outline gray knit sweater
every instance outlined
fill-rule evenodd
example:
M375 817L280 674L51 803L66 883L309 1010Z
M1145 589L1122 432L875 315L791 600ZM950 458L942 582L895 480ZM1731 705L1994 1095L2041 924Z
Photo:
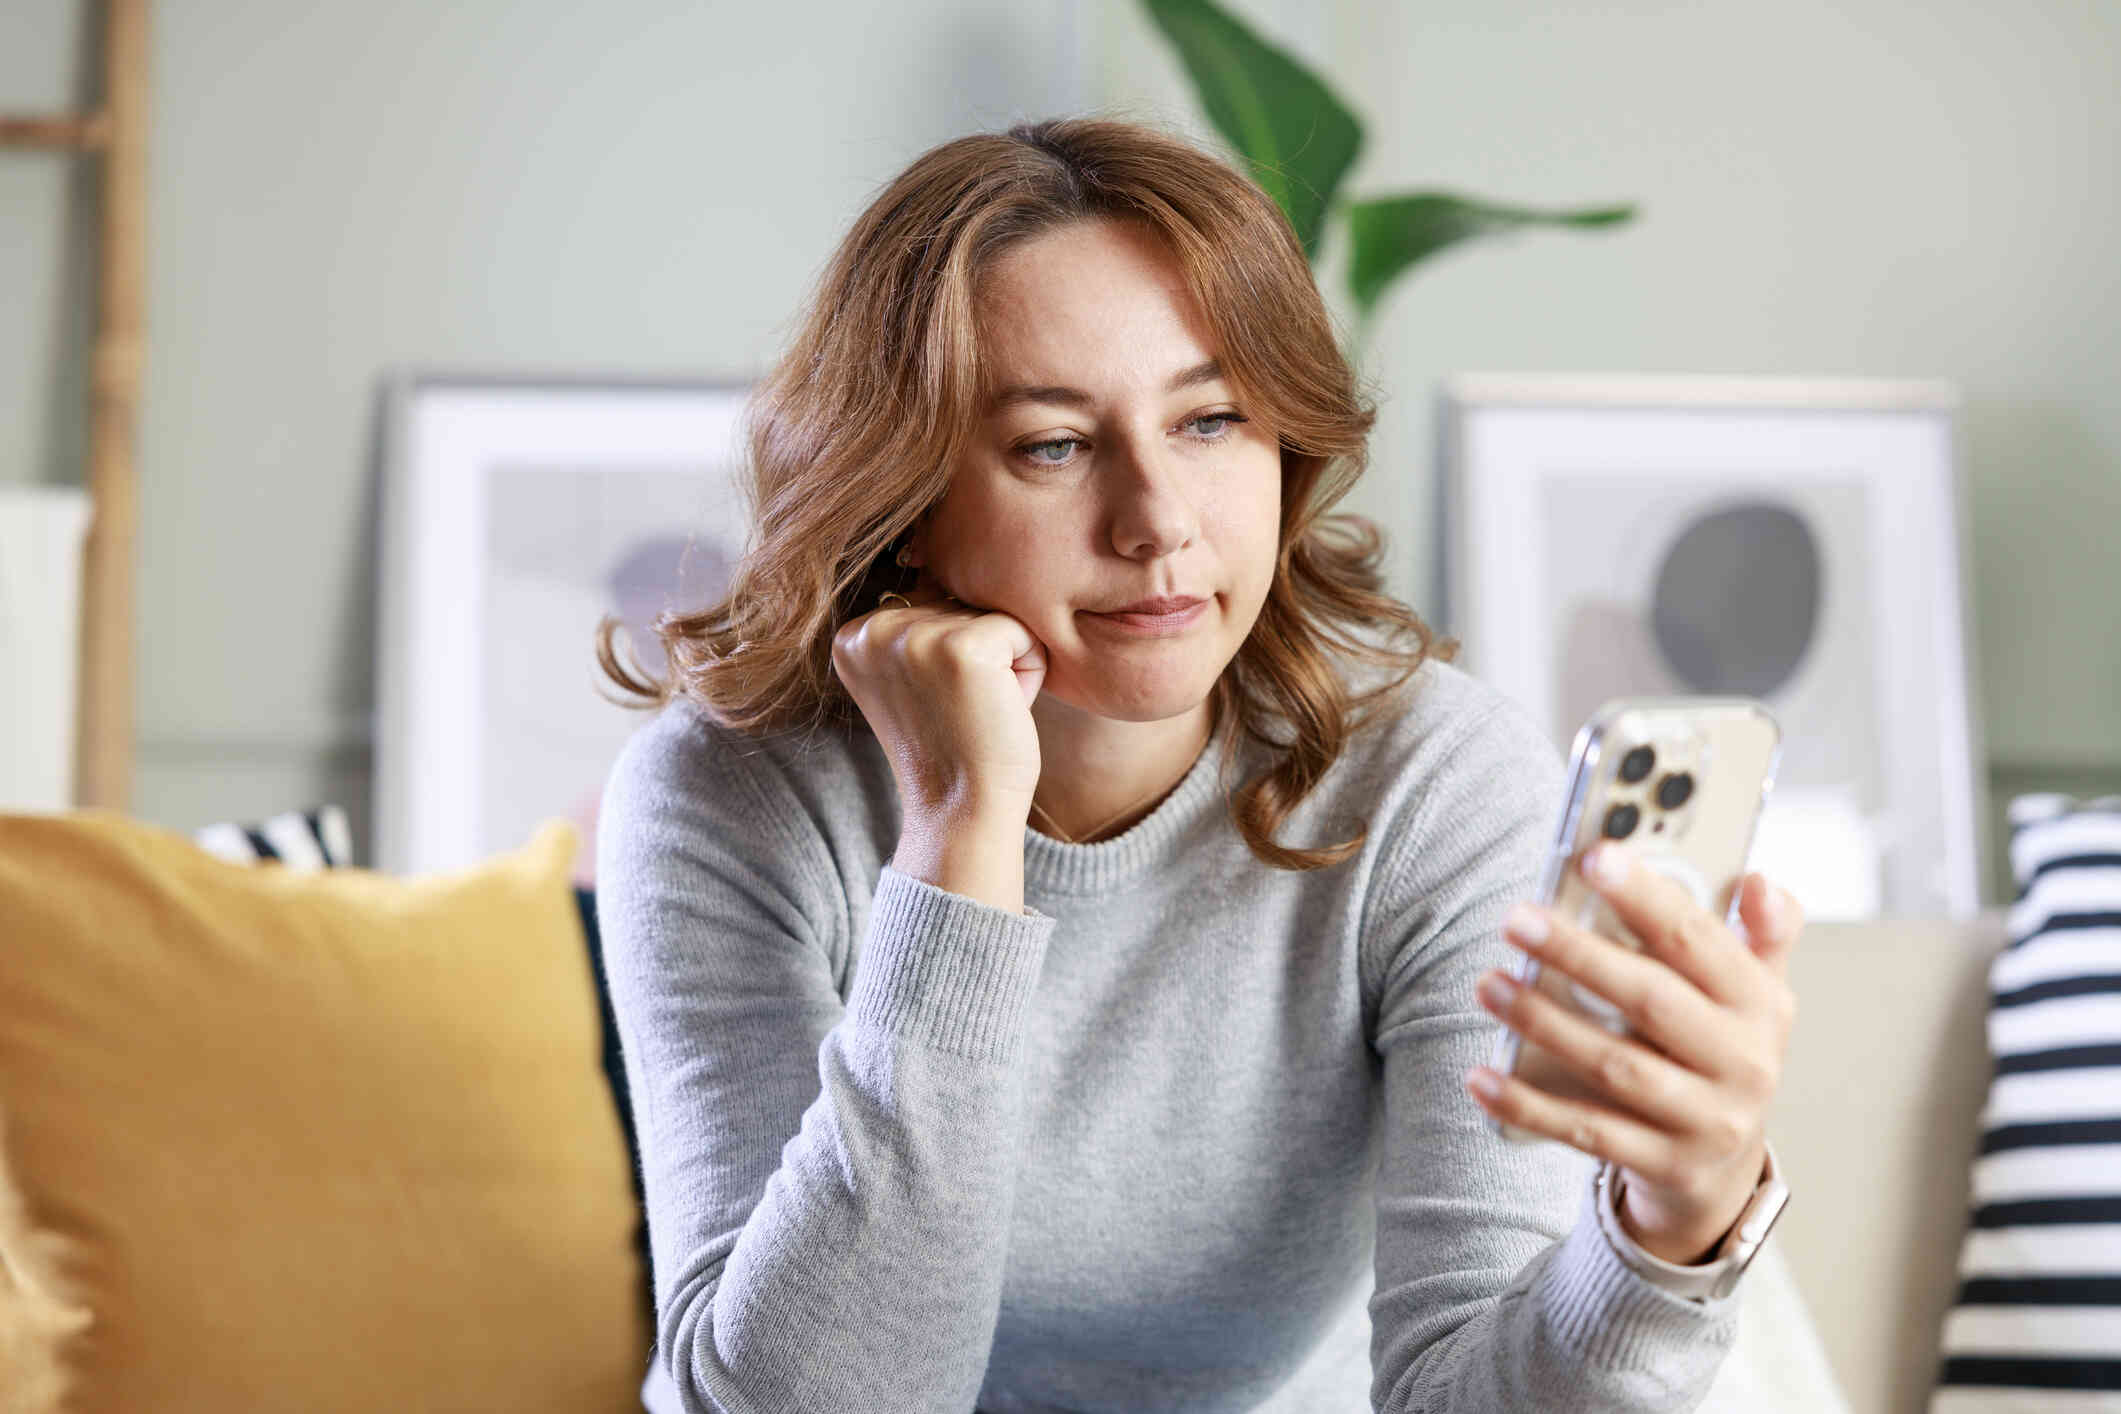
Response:
M1279 871L1249 853L1226 810L1212 744L1152 814L1114 840L1074 846L1025 830L1025 913L1017 916L896 872L900 809L887 757L867 730L746 738L677 702L638 729L610 773L599 822L597 904L644 1166L659 1339L643 1401L666 1411L1390 1411L1695 1410L1736 1338L1738 1295L1696 1304L1624 1267L1593 1216L1590 1157L1559 1143L1507 1144L1462 1089L1463 1072L1487 1059L1496 1024L1473 998L1476 976L1517 960L1497 930L1509 904L1534 895L1565 765L1527 712L1475 677L1431 659L1277 832L1283 843L1330 844L1369 824L1360 853L1324 871ZM1271 758L1243 745L1233 783Z

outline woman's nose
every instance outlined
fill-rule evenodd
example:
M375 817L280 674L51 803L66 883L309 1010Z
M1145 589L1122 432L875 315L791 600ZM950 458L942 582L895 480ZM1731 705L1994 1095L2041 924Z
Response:
M1117 483L1112 489L1112 537L1116 551L1131 558L1165 556L1190 544L1198 532L1198 515L1184 478L1186 472L1177 459L1159 450L1144 451L1130 446L1117 460L1115 471Z

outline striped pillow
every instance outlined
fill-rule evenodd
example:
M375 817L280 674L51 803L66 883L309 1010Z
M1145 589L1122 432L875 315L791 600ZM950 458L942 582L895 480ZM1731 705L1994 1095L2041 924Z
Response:
M1941 1337L1942 1363L1929 1414L2032 1410L2121 1412L2121 795L2080 802L2064 794L2016 796L2009 805L2010 855L2019 893L2009 915L2009 942L1991 965L1988 1033L1994 1068L1972 1180L1972 1214L1959 1259L1960 1286Z
M193 841L211 854L239 863L279 862L292 871L350 866L352 859L352 836L345 809L331 803L308 812L287 811L255 824L217 823L194 832Z

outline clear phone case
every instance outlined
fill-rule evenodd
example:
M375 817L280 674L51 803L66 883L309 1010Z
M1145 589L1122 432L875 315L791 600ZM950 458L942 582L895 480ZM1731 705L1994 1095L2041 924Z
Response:
M1698 901L1729 924L1736 922L1739 891L1761 807L1771 789L1781 750L1780 725L1764 703L1742 695L1615 698L1596 711L1577 733L1571 755L1568 790L1536 898L1560 917L1641 952L1643 945L1581 876L1579 858L1603 838L1623 839L1647 866L1681 882ZM1503 1074L1514 1074L1551 1095L1612 1107L1616 1102L1556 1056L1499 1024L1489 1065ZM1615 1034L1633 1034L1617 1008L1514 946L1517 979ZM1511 1143L1560 1142L1489 1117L1490 1126Z

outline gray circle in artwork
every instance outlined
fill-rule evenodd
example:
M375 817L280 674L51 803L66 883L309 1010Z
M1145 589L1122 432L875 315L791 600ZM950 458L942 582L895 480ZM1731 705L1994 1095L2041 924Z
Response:
M1672 542L1654 579L1651 629L1668 666L1691 692L1766 697L1786 683L1802 661L1817 629L1822 585L1822 562L1815 537L1804 519L1782 506L1761 501L1726 506L1696 519Z
M665 647L651 625L666 607L694 614L714 604L726 591L734 559L719 542L694 536L651 535L627 545L617 562L606 573L604 586L639 654L658 657Z

